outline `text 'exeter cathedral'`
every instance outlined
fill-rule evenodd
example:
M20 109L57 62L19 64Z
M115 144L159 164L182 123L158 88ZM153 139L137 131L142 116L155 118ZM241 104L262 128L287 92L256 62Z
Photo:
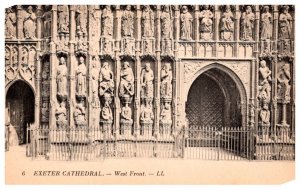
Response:
M34 5L22 6L18 5L6 9L5 22L5 78L7 118L16 129L20 143L26 143L26 128L28 123L55 128L90 128L104 126L116 129L117 134L141 134L148 129L155 135L164 134L176 134L182 127L203 126L225 127L230 126L268 130L272 131L282 129L294 130L294 83L294 6L288 5L226 5L222 6L194 5L181 6L177 5L104 5Z

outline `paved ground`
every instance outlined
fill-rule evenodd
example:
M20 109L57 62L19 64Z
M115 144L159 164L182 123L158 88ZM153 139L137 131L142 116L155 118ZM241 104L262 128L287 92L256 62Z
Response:
M280 184L288 181L294 179L295 171L294 173L295 163L292 161L267 161L263 162L259 161L220 161L198 160L176 159L137 158L108 159L95 161L49 161L42 159L39 160L25 157L25 147L15 147L6 152L6 170L6 184L47 184L51 183L60 184L128 184L132 183L141 184L220 184Z

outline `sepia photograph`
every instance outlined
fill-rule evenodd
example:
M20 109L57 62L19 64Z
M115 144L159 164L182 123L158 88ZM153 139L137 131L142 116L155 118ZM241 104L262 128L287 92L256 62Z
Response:
M168 184L282 184L295 179L295 5L288 4L212 4L163 4L78 4L16 4L5 8L4 38L5 62L5 133L5 184Z

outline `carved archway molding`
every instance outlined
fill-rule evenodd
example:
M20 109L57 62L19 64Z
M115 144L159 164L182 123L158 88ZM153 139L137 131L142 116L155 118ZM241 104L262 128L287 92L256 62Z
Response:
M36 93L34 87L33 88L32 84L25 80L21 78L17 78L13 80L8 82L5 87L5 96L6 96L9 89L12 85L19 81L21 81L25 83L27 85L28 85L32 92L33 92L34 96L35 97L36 97Z
M226 64L222 63L222 64L215 62L209 62L211 63L205 62L187 62L185 63L184 64L184 86L182 94L181 94L183 99L183 103L186 103L187 101L189 91L194 81L203 73L212 69L219 69L230 77L236 85L240 95L242 120L242 124L244 127L247 123L247 101L247 97L249 97L249 88L247 92L246 86L251 82L250 81L249 74L246 74L245 71L251 71L246 68L243 67L250 67L250 63L244 64L239 64L240 68L235 65L227 63ZM185 112L185 107L184 110Z

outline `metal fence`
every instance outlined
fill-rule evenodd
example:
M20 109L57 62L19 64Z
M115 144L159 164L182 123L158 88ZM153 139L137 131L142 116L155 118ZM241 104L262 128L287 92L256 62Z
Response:
M211 127L191 126L187 129L183 128L176 134L156 134L152 131L138 131L138 133L131 132L126 134L110 129L103 129L103 127L87 128L70 128L62 129L43 127L37 127L31 126L27 131L27 155L35 159L41 158L51 160L93 160L117 157L142 157L149 158L153 157L160 158L181 158L211 160L295 160L295 133L287 129L277 129L276 131L254 130L247 127Z

